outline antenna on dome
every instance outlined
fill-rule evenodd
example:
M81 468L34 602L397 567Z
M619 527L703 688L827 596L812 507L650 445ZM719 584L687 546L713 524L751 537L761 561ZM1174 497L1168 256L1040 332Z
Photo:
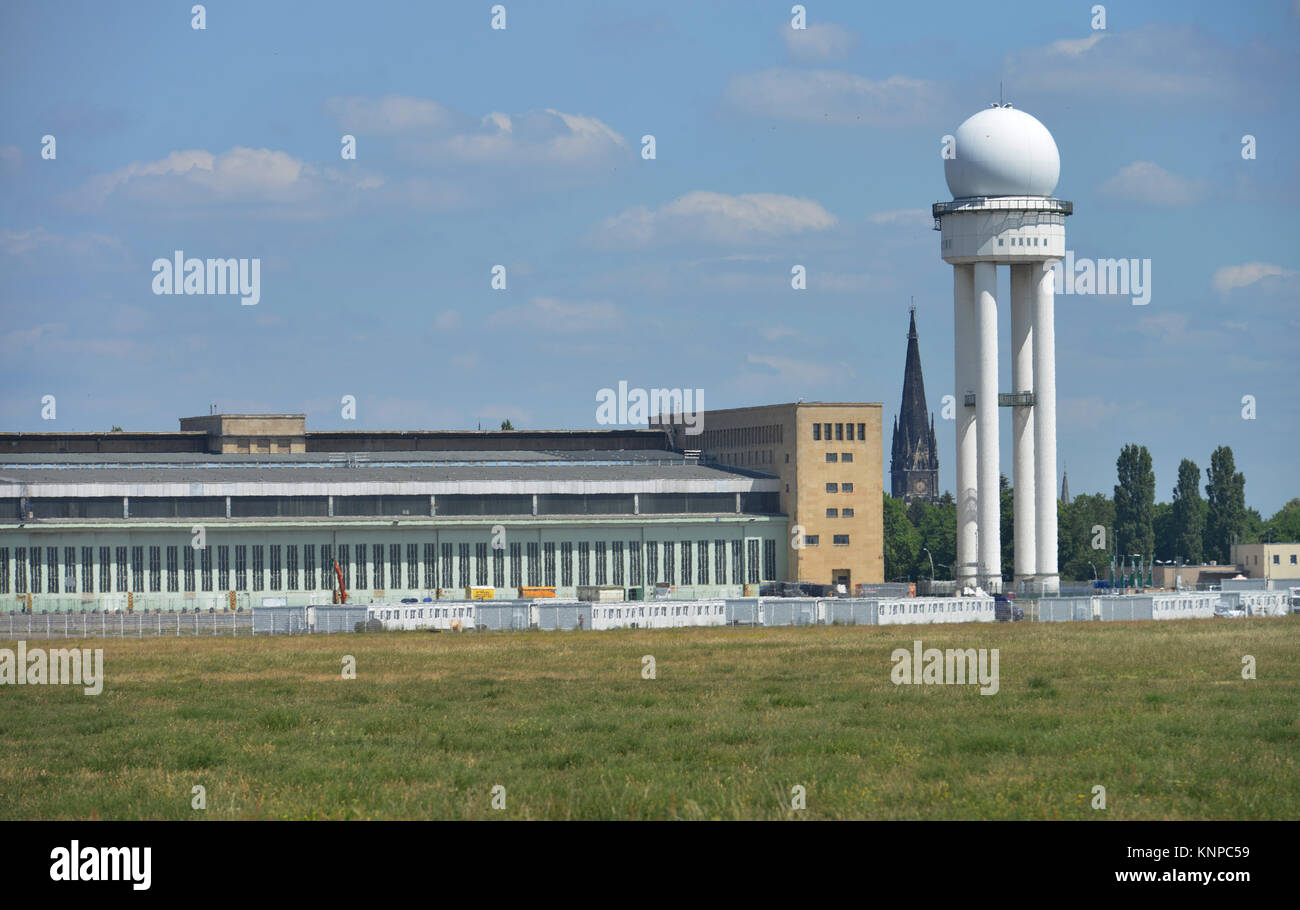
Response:
M1004 102L1003 84L1000 80L999 87L999 105L1001 106Z

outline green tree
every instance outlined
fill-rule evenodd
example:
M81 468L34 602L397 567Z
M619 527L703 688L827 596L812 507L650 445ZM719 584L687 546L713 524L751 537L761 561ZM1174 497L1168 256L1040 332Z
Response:
M1014 579L1014 491L1006 475L1000 475L999 485L1000 493L1000 504L1001 566L1003 579L1008 582Z
M500 428L503 431L512 431L515 429L509 419L507 419L502 421Z
M1268 520L1265 527L1267 538L1273 542L1282 542L1293 543L1300 542L1300 498L1293 498Z
M949 495L946 502L941 499L937 504L926 504L916 525L920 538L920 545L913 573L918 577L930 577L930 558L921 550L928 549L934 561L934 578L952 578L952 567L955 560L956 532L956 507Z
M1155 480L1150 453L1145 446L1130 444L1123 447L1117 462L1118 481L1114 495L1116 550L1122 557L1140 553L1150 559L1154 554L1154 502Z
M1174 519L1174 506L1170 503L1156 502L1153 509L1154 557L1159 560L1166 561L1174 559L1177 550L1176 531Z
M1108 578L1112 543L1111 535L1115 519L1114 504L1110 498L1099 494L1076 494L1069 505L1058 504L1058 568L1062 579L1091 580L1095 571L1098 578Z
M1214 449L1207 472L1206 495L1208 505L1204 541L1204 558L1223 564L1228 563L1231 557L1231 547L1235 539L1244 541L1243 533L1247 522L1244 494L1245 475L1236 471L1231 447L1222 446Z
M919 533L909 519L903 501L885 494L883 498L883 540L884 572L886 581L908 580L912 576L917 557L921 546Z
M1183 459L1179 464L1177 484L1173 492L1172 518L1174 541L1172 558L1182 559L1191 564L1198 564L1202 561L1205 521L1205 505L1200 493L1200 468L1189 459Z

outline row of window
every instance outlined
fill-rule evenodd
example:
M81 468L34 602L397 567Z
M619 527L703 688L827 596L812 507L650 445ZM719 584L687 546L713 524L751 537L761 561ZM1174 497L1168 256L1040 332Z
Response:
M812 437L814 441L855 441L855 423L812 423ZM856 440L865 442L865 423L856 423Z
M825 461L828 463L835 463L837 462L850 463L854 461L853 453L843 453L827 452L825 455Z
M826 492L831 493L841 492L850 493L854 491L854 484L852 482L838 483L826 483Z
M778 424L764 426L706 430L702 435L699 446L704 450L709 451L721 448L733 448L768 443L779 444L783 442L783 426Z
M847 518L853 518L855 513L853 508L845 508L841 509L831 508L826 508L826 518L836 518L840 517Z
M833 536L833 546L846 546L850 545L850 535L846 534L837 534ZM811 547L819 546L820 540L820 535L804 535L804 546Z
M538 586L575 586L575 548L578 586L594 584L599 585L686 584L746 584L776 577L776 540L763 540L761 575L759 540L716 540L645 542L644 555L639 541L558 542L509 542L507 547L490 549L486 542L471 543L376 544L332 545L219 545L196 549L187 545L98 547L14 547L13 593L180 592L240 590L263 591L331 590L336 586L335 559L346 587L361 589L463 587L491 584L498 587ZM0 594L10 593L10 548L0 548Z

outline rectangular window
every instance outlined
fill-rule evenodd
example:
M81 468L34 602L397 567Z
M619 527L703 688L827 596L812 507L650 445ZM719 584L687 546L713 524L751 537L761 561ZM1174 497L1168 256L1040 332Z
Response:
M437 588L436 547L434 543L425 543L423 549L424 558L423 575L424 588L428 589Z
M28 560L27 548L19 547L15 549L15 593L20 594L27 593L27 558Z
M336 556L333 546L322 544L319 549L320 567L320 585L322 589L333 591L337 588L338 582L334 566L337 557L339 563L339 571L345 571L341 553L345 548L339 547L340 555ZM360 559L364 564L364 545L359 545L358 550ZM347 586L346 577L345 578L345 586Z
M840 484L841 492L848 493L854 492L852 491L854 486L852 482L849 482Z
M851 422L846 424L846 435L848 441L854 441L854 426Z
M573 545L571 541L563 541L560 546L561 572L561 586L568 587L573 585Z
M730 558L732 583L734 585L740 585L744 584L743 573L742 548L742 541L738 539L730 541L731 560Z
M804 545L807 547L814 547L819 545L819 535L804 535Z
M526 553L527 557L526 584L533 586L539 585L539 572L538 568L539 554L539 546L537 541L528 542Z
M286 545L285 560L286 576L286 586L288 590L295 591L299 589L298 584L298 545Z
M81 591L84 593L93 593L95 589L94 586L94 568L93 563L94 547L81 547L82 564L81 579Z
M282 579L281 545L270 545L269 550L270 590L275 591L283 590Z
M107 593L113 590L111 583L112 551L110 547L100 546L99 551L99 591L103 593Z
M77 576L77 553L75 547L64 547L63 575L64 579L64 590L68 593L77 593L78 589Z
M173 592L179 591L179 562L177 548L176 546L168 546L166 549L166 591Z
M841 534L837 535L833 535L833 545L838 546L845 546L849 545L849 535L845 534Z
M776 541L772 539L765 539L763 546L763 577L768 580L776 580Z
M154 592L162 591L162 566L161 547L157 546L152 546L148 548L149 570L149 591Z
M676 558L675 560L676 546L672 541L665 541L663 544L663 571L661 577L662 580L669 584L674 584Z
M624 586L624 574L623 541L614 541L610 543L612 558L612 584L619 586Z
M418 576L419 569L418 554L418 545L414 543L407 544L407 564L406 568L407 576L407 589L415 589L419 587Z
M1278 566L1280 558L1279 554L1273 554L1273 564Z
M596 585L607 585L607 562L606 541L599 541L595 543L596 563Z
M836 441L842 441L844 437L843 429L844 425L841 423L835 423L835 437Z
M133 546L131 550L132 592L142 592L146 591L145 582L144 546Z
M318 588L316 572L316 544L305 544L303 548L303 562L304 590L314 590ZM348 546L344 545L339 547L342 554Z
M722 585L726 583L726 541L722 539L715 539L714 544L714 563L713 568L714 584L718 585Z
M659 573L659 545L657 541L648 541L646 545L647 573L646 579L648 584L653 584L659 581L661 577Z
M1297 554L1290 554L1290 565L1297 565Z
M252 545L252 567L251 590L258 591L265 590L265 545Z
M841 510L841 517L846 518L850 518L854 517L854 508L846 508Z
M518 587L522 585L522 548L520 543L512 541L509 545L510 577L510 585L513 587Z
M454 583L452 561L452 544L448 542L441 544L442 582L441 587L448 589L452 587Z
M692 584L692 571L691 566L692 560L691 545L689 541L680 541L681 557L681 570L680 583L684 585L688 585Z
M401 587L402 578L401 551L401 544L389 544L389 554L388 577L391 581L391 587L397 589Z
M639 542L633 541L627 542L628 553L629 585L637 587L643 585L641 569L641 554Z
M697 543L697 583L701 585L708 585L709 567L709 555L708 542L700 539Z
M821 441L821 423L813 423L812 427L813 433L813 441Z
M37 594L42 592L42 568L43 562L42 557L43 549L37 545L29 548L29 560L31 593Z
M826 518L834 518L838 517L838 509L834 508L826 508Z
M556 555L554 542L545 542L543 545L543 558L544 570L543 585L552 587L556 585Z
M470 548L468 542L460 542L457 547L458 565L458 583L460 587L465 588L469 587L471 574L470 565Z
M184 586L183 590L187 592L193 592L197 591L195 572L195 550L193 546L185 546L183 550L183 582Z
M583 586L591 584L590 563L590 544L586 541L580 541L578 545L578 585Z
M119 546L115 548L115 590L118 592L126 592L130 589L128 571L127 547L123 546Z
M759 548L759 541L756 539L748 539L746 543L747 556L746 577L746 583L755 583L760 581Z
M838 492L838 484L834 483L826 483L825 488L827 493L834 493Z
M9 594L9 548L0 548L0 594Z
M853 453L841 453L841 461L847 463L853 461Z
M495 587L505 587L505 558L506 552L504 546L493 549L493 583Z
M218 563L218 590L226 591L231 590L230 581L230 561L229 546L222 545L217 547Z
M475 584L482 586L487 585L489 565L488 560L488 544L485 542L479 542L475 544Z
M371 547L372 590L386 590L384 558L384 548L382 544L374 543Z
M200 557L200 570L202 590L208 592L213 591L212 552L212 546L205 546L199 551Z
M825 453L825 461L829 463L837 462L838 458L836 453L832 452Z
M859 441L865 441L865 423L857 423L857 437Z
M824 440L829 442L832 438L831 431L831 423L824 423L823 428Z
M47 589L49 593L59 593L60 589L59 584L59 552L57 547L46 547L47 571Z

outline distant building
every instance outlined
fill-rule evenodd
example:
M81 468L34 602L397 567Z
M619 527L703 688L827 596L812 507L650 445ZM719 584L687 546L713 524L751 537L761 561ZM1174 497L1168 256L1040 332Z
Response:
M707 411L698 417L702 432L691 436L682 423L661 423L656 415L651 417L651 427L662 427L670 436L672 448L686 452L699 451L702 462L779 478L780 513L789 517L792 533L786 539L781 565L788 566L788 575L770 580L795 580L826 584L843 584L851 593L855 584L883 582L882 424L880 403L797 402L753 407ZM793 531L801 528L802 538Z
M1252 543L1250 544L1236 544L1231 547L1231 560L1249 578L1300 578L1300 543Z
M933 419L927 408L915 319L915 307L911 309L901 406L894 423L891 454L891 497L910 503L916 501L935 503L938 499L938 476L939 466Z
M1069 505L1071 501L1068 483L1068 472L1063 471L1062 480L1062 485L1060 497L1061 504Z

